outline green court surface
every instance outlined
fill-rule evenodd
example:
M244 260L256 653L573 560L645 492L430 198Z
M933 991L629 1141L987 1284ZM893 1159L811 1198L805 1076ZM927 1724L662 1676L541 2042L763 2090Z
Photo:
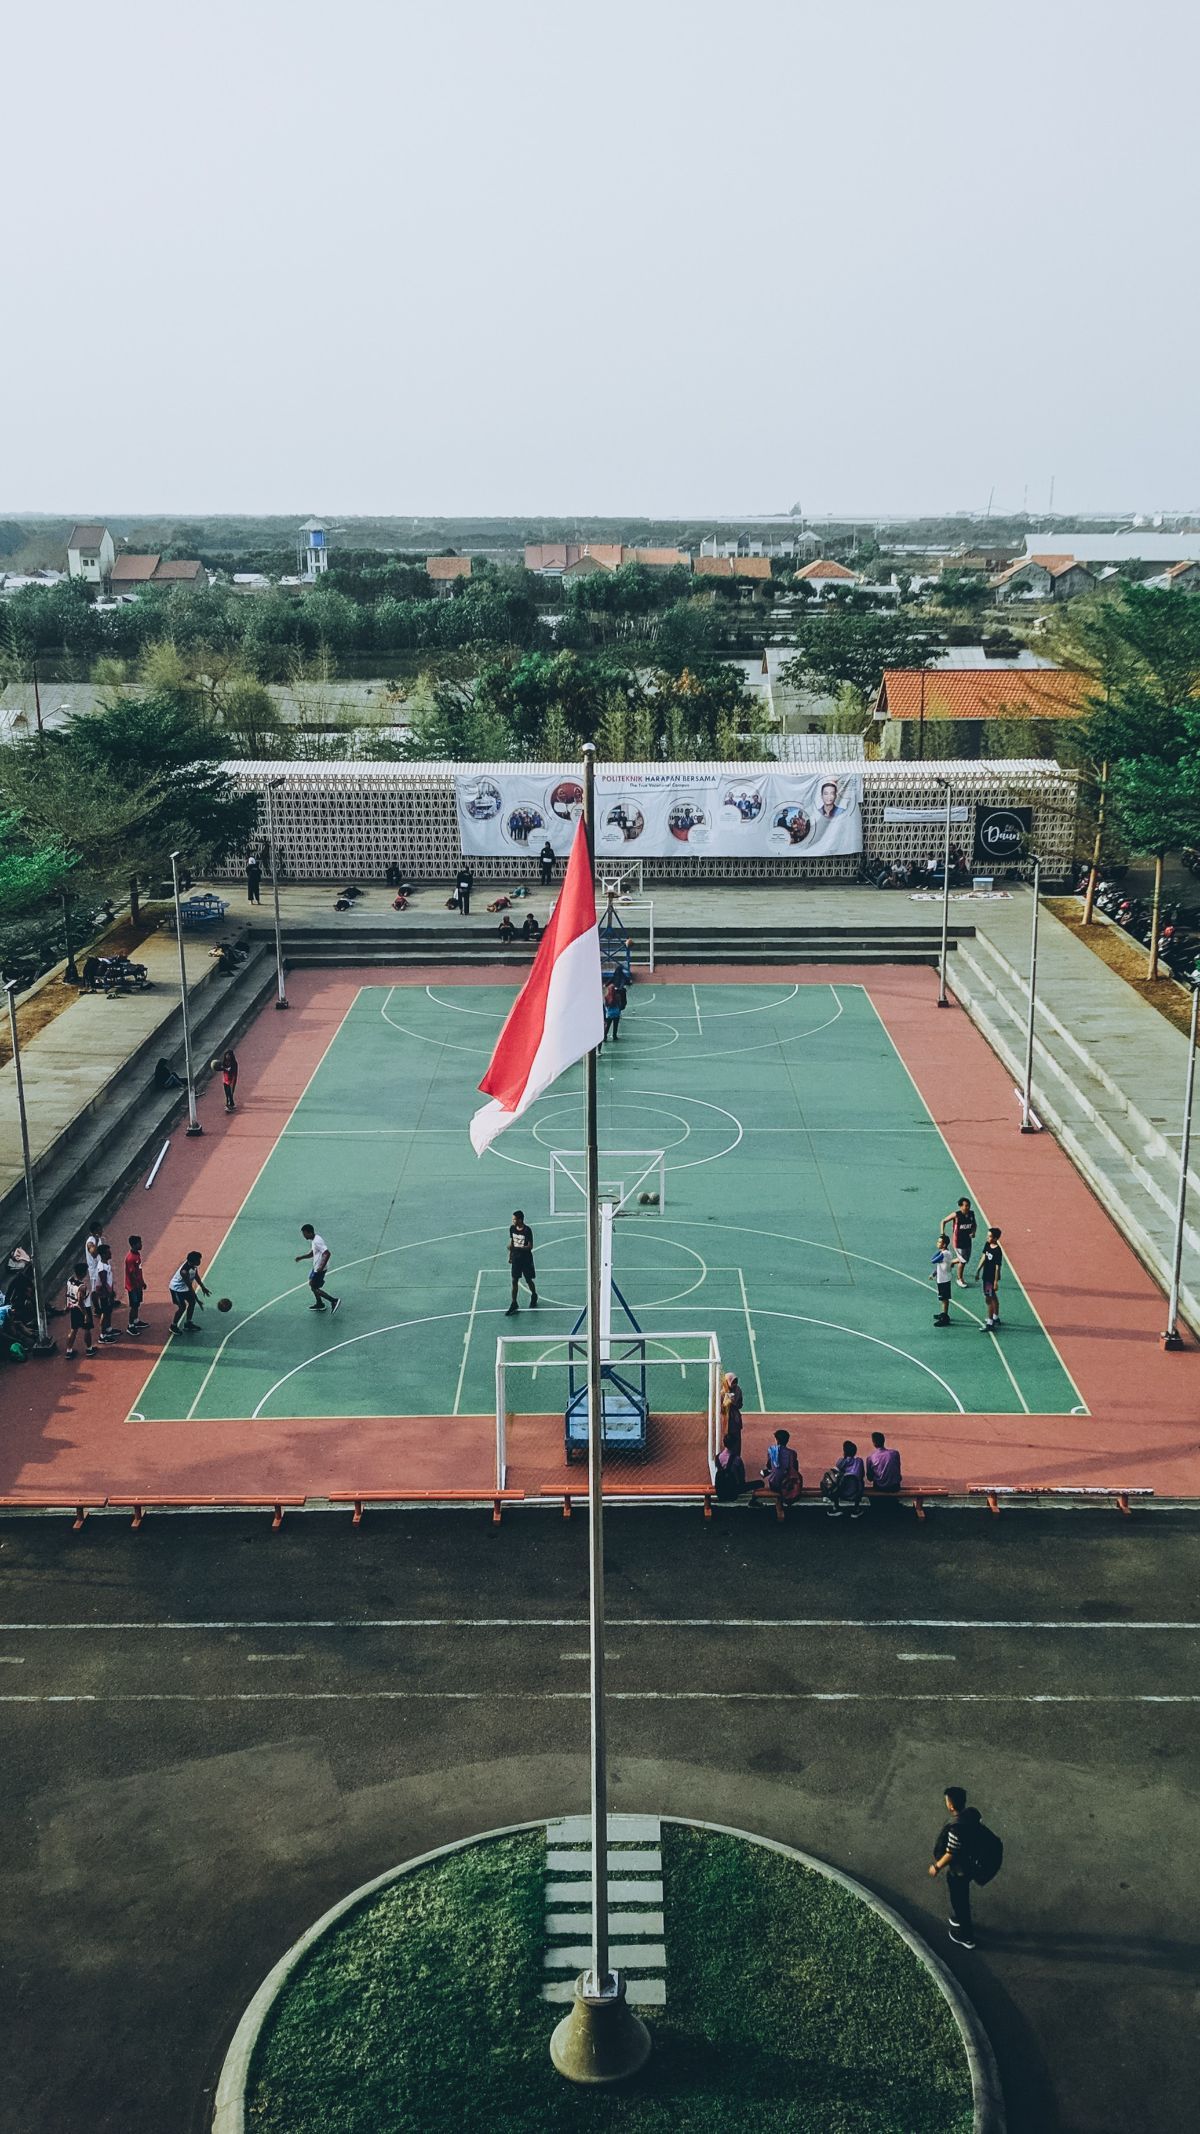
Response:
M800 1413L1069 1413L1082 1402L1019 1284L1019 1265L1006 1267L1003 1341L981 1337L982 1291L955 1289L952 1328L935 1329L930 1264L937 1221L972 1184L960 1171L862 986L635 986L618 1047L605 1047L600 1062L601 1175L633 1195L615 1230L614 1277L646 1333L716 1332L724 1366L739 1371L748 1409ZM570 1175L582 1143L581 1069L576 1069L477 1160L466 1134L477 1086L513 993L506 987L363 987L206 1272L214 1295L230 1294L236 1309L170 1341L133 1410L137 1419L493 1414L497 1334L544 1337L547 1360L519 1407L550 1412L561 1406L565 1377L551 1360L583 1303L583 1207ZM507 1320L506 1225L517 1206L534 1226L541 1308ZM297 1227L309 1220L332 1246L329 1289L345 1300L336 1318L309 1311ZM700 1369L652 1373L653 1407L701 1408ZM658 1210L638 1205L637 1163L664 1153L666 1199ZM568 1152L554 1187L578 1213L549 1214L551 1151Z

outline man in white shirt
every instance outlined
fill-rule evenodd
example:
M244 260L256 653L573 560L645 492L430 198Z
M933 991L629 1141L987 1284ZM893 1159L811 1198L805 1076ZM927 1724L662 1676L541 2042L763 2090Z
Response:
M329 1246L312 1224L301 1225L301 1233L306 1242L306 1251L296 1256L296 1263L309 1258L312 1264L308 1282L312 1295L311 1310L324 1311L327 1302L332 1314L340 1307L341 1297L330 1294L326 1300L324 1286L331 1255Z

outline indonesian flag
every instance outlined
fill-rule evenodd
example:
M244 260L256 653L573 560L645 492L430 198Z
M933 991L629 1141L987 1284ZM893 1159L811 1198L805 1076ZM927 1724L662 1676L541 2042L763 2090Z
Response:
M529 977L509 1012L487 1072L478 1087L493 1100L474 1114L469 1134L477 1155L482 1155L494 1138L524 1112L570 1066L604 1041L600 953L592 873L584 821L579 820L561 894L541 939Z

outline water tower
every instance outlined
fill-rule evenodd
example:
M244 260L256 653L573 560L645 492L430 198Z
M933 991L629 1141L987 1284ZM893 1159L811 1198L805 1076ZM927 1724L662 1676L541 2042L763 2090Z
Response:
M323 521L313 518L303 524L299 531L298 542L298 565L304 577L313 580L328 569L328 552L327 527Z

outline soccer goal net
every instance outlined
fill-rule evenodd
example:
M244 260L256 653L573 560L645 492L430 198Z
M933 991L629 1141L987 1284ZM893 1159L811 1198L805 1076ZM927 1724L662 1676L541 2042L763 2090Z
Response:
M599 1200L611 1202L617 1215L662 1215L666 1205L664 1150L601 1150L599 1156ZM584 1216L586 1209L586 1158L583 1151L551 1151L549 1209L550 1216Z

